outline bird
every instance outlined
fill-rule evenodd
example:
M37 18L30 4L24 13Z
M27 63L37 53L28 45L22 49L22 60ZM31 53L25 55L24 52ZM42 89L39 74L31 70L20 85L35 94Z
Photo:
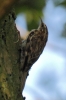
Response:
M30 33L25 41L22 42L22 46L21 51L22 51L21 54L22 59L25 59L21 62L22 64L22 71L29 71L31 67L38 59L42 53L46 44L48 40L48 29L45 23L44 24L41 18L41 22L38 28L36 29L31 30Z

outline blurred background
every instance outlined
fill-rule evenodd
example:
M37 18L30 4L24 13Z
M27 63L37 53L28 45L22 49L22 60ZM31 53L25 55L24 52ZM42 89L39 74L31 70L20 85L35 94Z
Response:
M38 17L41 17L44 23L47 25L48 29L48 41L43 52L40 57L37 61L32 67L29 72L29 76L28 76L26 81L24 90L23 91L23 96L27 97L26 98L26 100L66 100L66 0L23 0L19 2L19 5L17 5L16 10L17 17L15 21L17 27L20 32L22 38L26 38L30 30L38 28L40 22L40 18Z

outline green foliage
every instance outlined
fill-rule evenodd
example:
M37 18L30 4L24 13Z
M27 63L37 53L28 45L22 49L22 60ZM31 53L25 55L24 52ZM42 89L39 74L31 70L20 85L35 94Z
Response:
M16 6L15 9L16 7L16 12L17 14L22 13L24 13L26 17L26 19L28 30L30 30L34 28L37 28L39 19L39 16L42 17L43 13L42 11L45 5L45 0L20 0Z
M60 6L59 5L66 7L66 0L53 0L56 6Z
M45 0L37 0L39 1L35 0L22 0L16 5L16 9L17 15L19 12L20 14L22 10L22 13L24 11L25 13L26 9L28 11L32 11L34 9L38 11L38 12L43 9L43 8L45 5ZM19 9L18 10L18 8L19 8Z
M66 7L66 0L60 3L60 5L61 5L65 7Z

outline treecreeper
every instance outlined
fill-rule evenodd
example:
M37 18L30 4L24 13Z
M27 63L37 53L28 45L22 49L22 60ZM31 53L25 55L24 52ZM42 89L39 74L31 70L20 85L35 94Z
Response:
M43 51L48 39L48 29L46 25L45 26L45 22L44 24L41 18L41 22L38 28L39 29L34 29L30 31L30 33L27 38L26 40L22 41L21 50L21 70L24 72L28 71L26 72L28 72L33 64L35 63Z

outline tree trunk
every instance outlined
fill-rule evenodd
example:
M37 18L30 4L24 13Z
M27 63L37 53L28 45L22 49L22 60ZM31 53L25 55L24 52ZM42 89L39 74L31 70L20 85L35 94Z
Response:
M16 42L18 38L18 30L16 28L15 21L15 17L14 10L13 10L1 21L0 26L0 100L24 100L23 96L22 95L22 91L24 87L25 82L27 74L27 72L24 73L20 72L20 55L21 55L20 51L21 41L19 41L16 43L14 42Z

